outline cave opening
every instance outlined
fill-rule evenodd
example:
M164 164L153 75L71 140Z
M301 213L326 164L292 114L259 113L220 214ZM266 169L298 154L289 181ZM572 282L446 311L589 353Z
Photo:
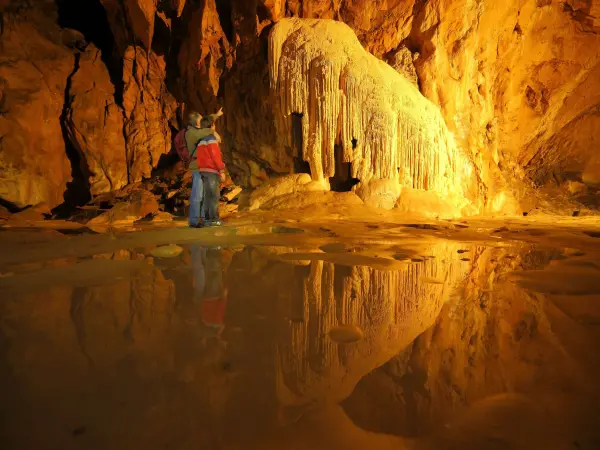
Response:
M107 17L106 12L100 0L55 0L58 12L58 25L62 28L67 28L75 30L81 33L84 37L87 43L91 43L100 50L102 59L108 70L111 81L115 86L117 93L122 82L122 65L120 59L115 57L114 53L115 49L115 41Z
M352 163L344 161L344 155L343 146L336 144L334 148L335 172L334 176L329 178L331 190L337 192L346 192L351 191L354 186L359 183L358 179L352 177ZM353 140L353 147L355 147L355 140Z
M216 7L219 18L219 21L225 35L230 43L234 43L235 33L235 29L232 16L233 15L232 0L216 0Z
M303 127L302 122L303 118L303 114L299 113L292 113L292 147L294 167L294 173L304 173L311 174L310 164L303 159Z

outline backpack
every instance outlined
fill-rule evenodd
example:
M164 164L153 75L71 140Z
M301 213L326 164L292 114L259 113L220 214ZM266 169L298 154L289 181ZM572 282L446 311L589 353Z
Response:
M192 155L189 153L185 139L185 135L187 128L184 128L178 132L174 139L174 145L178 155L185 163L189 163L192 159Z

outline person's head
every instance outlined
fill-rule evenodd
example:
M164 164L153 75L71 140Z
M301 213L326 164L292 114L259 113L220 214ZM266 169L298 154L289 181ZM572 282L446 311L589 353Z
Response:
M214 122L211 117L203 117L200 123L200 128L213 128L214 126Z
M200 128L201 127L201 123L203 118L201 114L197 112L193 112L189 114L189 125Z

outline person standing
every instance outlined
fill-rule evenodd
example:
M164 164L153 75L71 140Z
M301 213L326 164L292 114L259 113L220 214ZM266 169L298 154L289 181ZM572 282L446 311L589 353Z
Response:
M192 112L189 116L189 124L182 136L181 133L176 138L176 147L182 159L189 163L189 168L192 172L192 189L190 199L189 218L188 222L190 227L197 227L201 225L202 207L202 201L204 192L201 175L197 169L196 155L198 143L203 139L209 136L214 136L220 143L221 139L213 127L202 127L203 116L196 112ZM207 117L213 125L216 119L223 115L223 107L216 114L212 114ZM184 144L183 151L179 150L180 144Z
M218 135L214 129L214 120L210 117L206 117L201 120L201 129L210 129L214 132L199 141L196 150L196 165L195 169L199 174L202 184L202 205L201 209L202 223L200 226L218 226L222 225L219 216L218 206L219 196L219 188L220 182L225 181L225 165L223 162L220 148Z

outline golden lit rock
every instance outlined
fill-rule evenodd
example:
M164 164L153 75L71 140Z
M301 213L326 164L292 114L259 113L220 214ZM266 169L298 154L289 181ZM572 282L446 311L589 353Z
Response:
M275 121L280 146L292 147L292 119L294 114L302 116L302 153L298 156L309 163L313 180L325 182L336 175L335 146L343 148L343 162L351 164L351 176L359 180L359 195L365 188L360 187L379 180L389 180L397 186L390 191L397 193L403 187L435 191L444 197L454 195L464 199L473 173L473 166L465 154L457 148L438 109L432 104L403 76L364 50L352 30L341 22L286 19L276 24L269 37L270 77L275 110ZM380 204L390 207L396 202L393 198Z

